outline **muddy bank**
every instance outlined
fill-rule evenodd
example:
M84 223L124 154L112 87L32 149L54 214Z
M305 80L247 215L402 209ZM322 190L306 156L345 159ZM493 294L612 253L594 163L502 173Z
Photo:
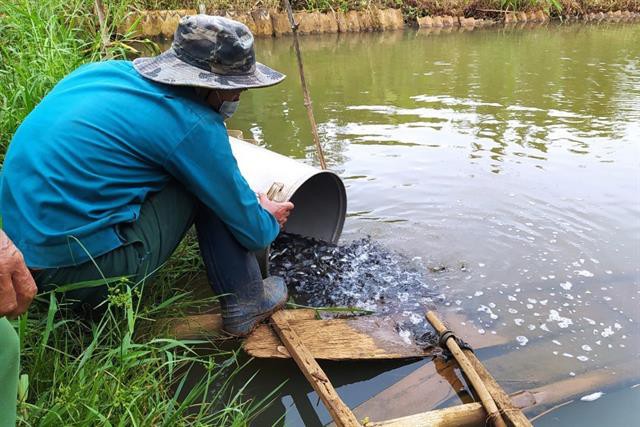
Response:
M473 27L480 27L490 25L501 24L506 25L518 23L544 23L552 19L556 19L564 21L603 22L628 22L640 20L640 13L628 11L611 11L606 13L602 12L579 15L559 17L551 17L541 9L536 11L522 12L509 12L495 11L491 14L498 17L490 18L481 18L444 15L446 16L429 16L417 18L417 23L419 28Z
M566 8L566 15L552 17L542 9L525 11L506 11L479 8L467 9L452 9L447 13L425 16L409 15L398 9L384 9L372 7L364 10L339 11L327 13L300 11L294 13L300 34L314 34L402 30L406 26L425 28L443 28L454 27L471 28L502 24L525 23L543 23L553 19L559 19L564 21L607 22L627 22L640 20L640 11L620 10L603 12L600 8L584 9ZM153 37L160 36L171 37L177 27L180 17L198 13L195 9L178 9L174 10L147 10L130 12L120 29L123 33L131 29L139 35ZM286 12L275 9L258 8L248 12L238 12L227 10L210 10L206 9L201 12L228 17L244 23L256 36L267 37L288 35L292 32Z
M324 13L300 11L294 13L296 21L299 25L298 34L313 34L399 30L405 27L404 17L399 9L384 9L372 8L361 11L335 12ZM259 8L247 13L241 13L223 10L205 10L209 14L223 16L242 22L257 36L265 37L286 35L292 32L286 13L273 9ZM179 10L152 10L130 13L120 30L124 32L135 25L135 32L144 36L172 36L181 16L198 13L195 9L183 9Z

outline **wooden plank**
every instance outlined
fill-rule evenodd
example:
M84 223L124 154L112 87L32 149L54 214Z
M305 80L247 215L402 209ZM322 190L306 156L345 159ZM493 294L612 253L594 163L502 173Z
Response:
M486 417L486 412L480 403L470 403L427 412L379 422L368 422L365 427L415 427L419 426L440 427L480 427L485 425Z
M384 318L369 316L344 319L319 320L315 318L315 310L308 309L282 310L315 358L325 360L395 359L427 357L434 354L435 349L424 349L414 344L408 344L400 337L393 327L393 323ZM222 317L218 314L205 314L165 320L159 328L166 330L170 336L180 339L219 339L227 337L222 330ZM290 358L289 354L276 334L266 323L258 327L243 343L244 350L253 357L268 358Z
M487 412L492 423L498 427L507 427L492 396L487 389L481 377L479 376L474 367L459 346L453 336L444 340L444 345L446 345L464 372ZM446 327L433 311L428 311L426 317L437 332L441 335L447 331Z
M406 342L401 339L393 327L397 319L390 316L364 316L350 319L324 320L319 323L311 323L297 324L303 318L297 317L290 321L295 322L296 330L316 359L325 360L386 359L395 359L432 356L435 349L424 349ZM245 340L244 348L251 356L265 358L286 358L290 357L271 328L261 326ZM467 323L469 319L458 313L448 312L443 316L447 322L456 325L456 330L462 330L466 341L475 348L483 348L505 344L511 340L501 335L481 335ZM289 313L302 310L285 310ZM313 315L305 320L314 319Z
M412 343L406 343L393 327L393 323L375 316L366 316L350 319L310 320L291 320L292 325L315 359L330 360L380 359L397 359L427 357L435 354L436 348L424 349ZM268 328L261 327L245 340L243 348L250 356L265 358L285 358L290 356L282 348L280 340Z
M315 358L323 360L390 359L428 357L434 354L434 349L425 349L402 340L393 328L394 319L389 317L367 316L348 319L322 320L315 320L315 310L308 309L284 310ZM159 329L178 339L218 339L229 338L222 330L222 320L220 314L203 314L170 319L161 322ZM258 327L244 342L243 347L251 356L263 358L289 358L290 356L273 330L265 324ZM471 328L469 339L465 334L465 339L476 348L502 344L508 341L505 337L493 335L487 336L474 335L475 329ZM459 315L450 317L459 323L464 323L465 318Z
M339 427L350 427L361 426L355 416L339 397L328 378L289 323L286 315L282 311L278 311L271 316L271 324L302 372L319 396L334 420Z
M606 390L616 386L636 384L640 382L640 373L636 360L628 360L619 364L603 368L592 370L576 377L568 378L546 385L527 390L521 390L510 395L512 403L517 407L529 413L534 413L539 411L594 392Z
M317 320L313 319L301 320L302 316L296 316L292 321L315 358L325 360L388 359L419 358L433 355L433 349L424 349L416 345L408 344L392 329L372 319L366 321L341 319L329 320ZM208 314L185 317L181 319L167 319L161 327L168 331L170 336L180 339L216 339L231 338L222 331L222 320L220 314ZM253 357L268 358L287 358L291 357L275 333L266 325L260 325L243 343L244 350Z
M514 405L510 398L489 372L477 358L473 352L469 350L463 350L467 358L489 391L500 411L511 427L532 427L531 423L522 412L521 410Z
M222 329L223 324L221 314L204 314L199 315L186 316L182 318L173 318L163 319L158 328L162 331L166 331L171 337L178 339L218 339L226 336Z
M455 372L456 364L452 362L448 363L436 358L433 363L427 363L420 367L368 400L362 403L352 410L359 419L368 418L374 420L378 420L403 417L412 414L428 411L443 404L456 396L457 391L464 393L465 386Z
M208 314L192 315L179 318L172 318L164 319L160 324L158 329L165 331L171 336L177 339L218 339L228 337L223 330L222 315L217 314ZM290 320L310 320L315 319L315 310L307 309L299 309L295 310L285 310L286 314ZM268 331L274 336L268 325L264 324L259 327ZM279 341L277 345L282 345Z

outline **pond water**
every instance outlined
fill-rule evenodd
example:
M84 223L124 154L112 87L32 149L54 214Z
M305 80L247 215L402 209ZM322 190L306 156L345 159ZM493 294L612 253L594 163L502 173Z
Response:
M554 424L553 413L541 418L540 425L600 425L601 419L579 416L589 404L598 404L598 412L608 414L609 425L629 425L640 413L638 404L623 412L615 402L637 397L638 391L619 392L638 382L640 347L640 24L605 24L476 30L471 32L430 33L417 31L302 37L301 46L316 117L329 168L339 173L348 188L348 214L342 240L349 241L366 237L400 253L425 272L428 283L447 297L438 310L458 315L460 322L451 326L501 343L477 354L509 393L599 372L606 382L605 398L563 407L562 421ZM290 76L280 86L244 93L238 112L229 125L274 151L317 165L301 93L291 38L257 40L257 59ZM458 397L434 402L405 393L386 399L383 390L426 365L423 361L410 363L361 363L323 364L346 403L352 407L374 407L388 419L458 402ZM269 425L281 419L288 425L323 425L331 418L291 361L255 361L250 369L262 371L248 391L258 396L288 378L275 404L256 425Z

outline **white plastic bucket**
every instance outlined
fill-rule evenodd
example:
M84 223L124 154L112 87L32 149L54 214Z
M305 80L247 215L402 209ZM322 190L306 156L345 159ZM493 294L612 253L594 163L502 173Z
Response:
M295 206L285 226L287 232L337 244L345 221L347 205L345 186L339 176L333 172L319 169L237 138L229 136L231 147L241 172L253 190L267 194L275 201L291 201Z

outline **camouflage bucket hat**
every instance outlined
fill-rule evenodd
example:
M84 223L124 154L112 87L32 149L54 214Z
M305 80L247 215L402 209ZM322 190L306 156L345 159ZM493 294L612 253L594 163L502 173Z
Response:
M228 90L236 89L265 87L277 84L284 79L285 75L255 61L254 39L249 29L242 23L218 16L196 15L182 18L175 33L172 47L158 56L138 58L133 61L135 69L143 76L151 80L170 85L189 86Z

